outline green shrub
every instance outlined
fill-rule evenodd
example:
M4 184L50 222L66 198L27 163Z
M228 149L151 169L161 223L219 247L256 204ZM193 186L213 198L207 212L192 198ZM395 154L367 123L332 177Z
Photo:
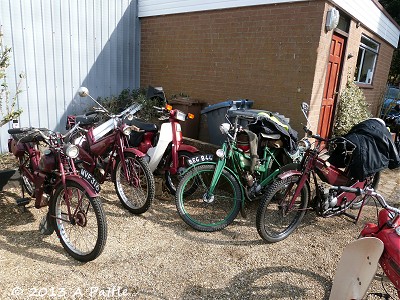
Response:
M22 73L19 75L20 79L18 83L16 92L11 98L10 93L8 87L7 80L6 71L9 66L10 56L11 52L11 48L7 47L3 45L3 35L0 26L0 127L6 124L12 120L18 118L21 114L23 112L22 109L15 109L18 94L22 92L20 88L21 81L24 76Z
M159 100L155 99L147 99L146 94L147 90L142 88L143 89L133 89L135 90L126 89L122 90L118 96L114 96L103 98L100 97L96 100L110 112L116 114L122 111L134 103L138 103L142 104L142 109L135 115L139 118L145 121L153 122L159 117L159 113L155 110L153 106L160 106Z
M352 81L348 80L345 88L340 95L338 108L334 125L333 136L341 136L349 132L349 131L354 125L359 123L371 117L372 116L368 109L368 105L366 101L365 97L361 89Z

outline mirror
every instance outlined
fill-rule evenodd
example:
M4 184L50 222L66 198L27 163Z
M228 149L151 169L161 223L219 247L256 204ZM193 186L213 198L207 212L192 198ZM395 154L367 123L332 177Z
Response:
M304 114L308 115L309 109L309 105L305 102L304 101L301 105L301 109L303 110Z
M87 97L89 94L89 90L85 87L80 87L78 91L79 96L82 97Z

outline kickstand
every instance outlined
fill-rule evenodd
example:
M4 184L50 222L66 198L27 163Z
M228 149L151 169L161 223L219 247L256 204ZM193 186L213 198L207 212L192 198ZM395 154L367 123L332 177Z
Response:
M241 203L241 205L240 212L242 217L246 219L247 218L247 214L245 210L244 203Z

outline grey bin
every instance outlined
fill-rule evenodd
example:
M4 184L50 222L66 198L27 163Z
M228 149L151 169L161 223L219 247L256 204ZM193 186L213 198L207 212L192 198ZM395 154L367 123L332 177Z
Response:
M210 143L217 145L221 145L225 141L226 137L220 132L219 127L222 123L226 123L227 121L226 117L228 110L246 110L252 107L254 102L252 100L244 99L238 100L230 100L211 105L203 109L201 112L202 115L206 115L207 119L207 123Z

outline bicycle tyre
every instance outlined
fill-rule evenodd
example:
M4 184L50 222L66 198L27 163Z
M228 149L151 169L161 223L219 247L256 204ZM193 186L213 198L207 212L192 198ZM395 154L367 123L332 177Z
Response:
M59 186L52 197L49 210L53 227L62 245L69 255L78 261L85 262L91 261L98 257L104 249L107 238L107 226L106 217L100 200L89 196L81 185L72 181L67 181L66 185L68 194L72 197L76 191L78 198L68 197L72 204L70 207L72 213L77 212L74 220L67 220L68 216L67 206L65 204L64 197L65 191L63 185ZM81 206L79 207L74 205L78 204L77 199L82 199L85 207ZM85 233L87 233L87 239L84 238ZM82 244L78 243L82 240ZM89 216L89 211L92 214Z
M186 173L178 185L176 195L175 201L178 212L183 221L196 230L206 232L212 232L221 230L233 222L240 210L242 198L242 193L239 184L234 176L224 168L213 194L208 199L206 195L210 183L216 168L215 164L205 164L196 167ZM196 186L196 190L188 196L185 189L188 185L191 187ZM229 193L231 189L232 195L226 197L225 193Z
M301 177L297 175L293 175L282 180L278 179L269 187L257 210L256 221L257 230L260 236L268 243L273 243L281 241L287 238L299 225L306 212L309 196L309 189L307 185L302 188L300 196L296 201L295 205L295 209L285 213L285 208L290 200L292 195L297 187L297 183ZM274 216L274 212L278 212L276 216Z
M134 175L140 186L136 187L132 186L132 184L126 182L120 158L117 159L116 166L114 170L114 177L115 179L114 184L117 195L123 207L133 214L141 214L147 211L150 207L155 197L155 188L154 177L147 164L144 159L137 156L132 153L126 152L124 154L126 163L130 162L128 167L131 172L130 176ZM141 183L144 183L146 192L140 191L143 189ZM130 196L127 189L131 189L132 192ZM125 181L125 184L122 182Z

